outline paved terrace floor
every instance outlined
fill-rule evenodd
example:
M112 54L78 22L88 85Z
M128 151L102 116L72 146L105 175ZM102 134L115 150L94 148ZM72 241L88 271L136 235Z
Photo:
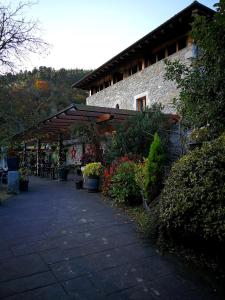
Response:
M169 299L173 300L220 299L214 289L192 273L185 271L183 267L170 259L160 256L154 248L138 236L135 224L118 209L110 207L109 203L104 202L100 194L91 194L83 190L76 190L73 182L55 182L44 179L32 178L30 191L11 198L0 208L0 299L17 300L31 300L92 299L133 299L137 300L148 299Z

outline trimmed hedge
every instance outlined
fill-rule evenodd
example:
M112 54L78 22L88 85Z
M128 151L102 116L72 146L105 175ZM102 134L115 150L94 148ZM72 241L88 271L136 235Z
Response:
M191 240L191 238L206 241L224 242L225 236L225 135L209 143L204 145L200 148L190 152L175 163L166 181L165 186L161 195L160 204L160 234L163 233L173 237Z

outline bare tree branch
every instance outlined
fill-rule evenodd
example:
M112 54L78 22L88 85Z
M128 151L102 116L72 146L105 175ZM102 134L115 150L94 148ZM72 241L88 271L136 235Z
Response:
M49 44L42 39L41 35L41 31L38 22L31 20L27 20L24 16L26 8L29 8L36 3L28 1L19 3L17 7L13 9L11 5L5 6L0 3L0 67L8 69L11 71L15 70L17 64L26 61L31 53L36 53L40 55L46 52Z

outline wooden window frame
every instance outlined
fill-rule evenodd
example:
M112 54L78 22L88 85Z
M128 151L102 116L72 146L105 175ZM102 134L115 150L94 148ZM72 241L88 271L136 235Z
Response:
M138 111L144 111L146 108L146 101L147 97L146 96L142 96L142 97L136 99L137 112Z

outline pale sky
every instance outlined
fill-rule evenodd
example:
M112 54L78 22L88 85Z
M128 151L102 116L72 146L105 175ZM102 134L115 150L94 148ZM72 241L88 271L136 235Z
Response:
M158 1L154 0L93 0L39 0L28 12L26 18L39 19L43 33L43 38L52 45L49 56L45 57L32 56L31 60L22 66L22 69L31 69L35 67L43 66L52 67L56 69L63 68L70 69L74 68L95 69L164 22L193 2L190 0L162 0ZM216 0L202 0L201 3L212 8ZM16 0L10 0L14 4L20 2Z

